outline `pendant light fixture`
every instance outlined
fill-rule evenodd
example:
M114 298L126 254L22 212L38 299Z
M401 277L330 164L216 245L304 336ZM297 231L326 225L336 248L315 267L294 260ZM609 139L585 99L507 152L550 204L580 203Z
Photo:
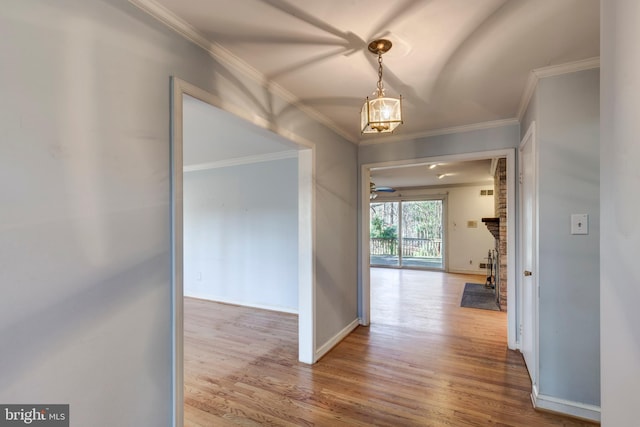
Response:
M385 97L384 88L382 79L383 75L382 54L386 53L392 47L392 43L388 40L384 39L379 39L371 42L368 46L368 50L373 53L378 55L378 79L376 93L376 97L371 99L367 97L361 111L361 133L390 133L398 126L403 123L402 114L402 97L397 98Z

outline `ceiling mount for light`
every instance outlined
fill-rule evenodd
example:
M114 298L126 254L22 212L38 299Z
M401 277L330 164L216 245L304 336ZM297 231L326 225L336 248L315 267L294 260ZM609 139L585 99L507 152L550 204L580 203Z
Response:
M378 55L378 77L377 88L375 92L376 97L372 99L367 97L361 111L361 133L390 133L398 126L403 123L402 114L402 97L397 98L385 97L382 79L383 72L382 61L382 54L386 53L392 47L392 43L388 40L384 39L379 39L371 42L368 46L368 50L373 53Z

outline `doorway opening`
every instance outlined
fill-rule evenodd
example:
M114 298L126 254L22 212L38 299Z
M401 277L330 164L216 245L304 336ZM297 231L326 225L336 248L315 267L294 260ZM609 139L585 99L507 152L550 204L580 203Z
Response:
M451 162L472 162L488 159L506 159L506 220L504 225L508 231L506 240L508 249L506 256L507 275L507 342L510 349L517 349L517 314L519 310L516 303L515 270L516 266L515 253L515 184L515 149L505 149L482 152L366 164L361 166L360 186L361 196L361 220L360 241L361 255L360 278L360 323L367 326L371 320L371 290L370 286L371 274L371 230L372 226L370 201L401 199L409 200L414 193L412 188L404 188L400 185L390 185L380 177L398 173L402 177L413 168L434 169ZM458 237L447 236L446 229L452 234L454 230L484 228L484 232L488 233L481 218L471 218L455 219L451 217L451 198L449 194L447 203L449 212L443 236L444 244L445 261L451 256L451 240ZM453 184L443 190L439 189L431 189L436 193L445 194L453 192L456 186ZM445 170L437 173L437 178L441 180L451 175ZM377 191L376 195L372 194L379 187L393 189L387 195L385 191ZM467 264L480 265L477 259L467 259ZM446 262L443 271L452 271L450 262ZM496 241L490 239L487 250L495 246ZM479 195L483 194L483 189L479 189ZM463 247L466 239L461 239ZM486 260L481 261L486 265Z
M265 164L269 161L287 162L286 169L292 172L282 179L295 181L288 189L288 200L295 199L297 210L291 219L292 208L287 208L287 218L279 221L280 226L293 223L296 236L283 235L284 246L295 246L289 253L290 261L296 267L287 269L297 297L292 299L286 294L279 301L254 302L246 305L298 314L298 361L310 364L315 362L314 276L313 259L315 241L314 228L314 144L293 135L281 136L270 131L267 123L253 117L247 117L243 109L237 108L211 94L177 78L172 78L171 194L172 324L173 341L172 345L173 373L172 389L174 418L176 425L182 425L184 414L184 304L186 279L194 281L196 286L190 286L189 293L210 292L211 288L204 286L206 275L217 275L220 269L202 270L215 261L213 252L208 253L208 261L199 265L193 253L185 260L185 232L190 233L185 227L185 170L204 171L209 175L214 170L234 165L242 157L242 164ZM202 104L204 108L215 109L224 114L224 126L207 136L208 142L195 156L196 164L185 168L185 101ZM198 176L190 180L194 194L209 194L214 202L222 192L244 198L243 203L255 203L241 189L217 184L230 177L215 173L216 177ZM238 147L228 141L241 129L250 129L254 137L260 137L260 152L251 151L237 152L224 158L220 154ZM252 198L268 203L274 203L269 193L279 188L260 188L255 184ZM252 175L259 172L253 167L238 172L233 180L250 180ZM230 294L228 302L237 303L236 298L256 298L251 290L240 293ZM242 259L235 254L229 261L237 264L232 269L244 274ZM257 205L253 204L242 211L247 216L261 214ZM221 240L221 253L226 253L234 242L226 238ZM219 239L224 233L225 223L211 232ZM202 213L202 206L196 206L189 214L210 215L209 211ZM268 292L258 297L267 299L273 297ZM191 233L191 241L198 240L197 233ZM222 143L225 130L227 141ZM232 122L240 122L235 129ZM273 213L264 211L263 215L267 216ZM189 278L184 276L188 268ZM254 184L262 181L253 179ZM270 237L264 240L274 242ZM263 232L273 233L271 229Z

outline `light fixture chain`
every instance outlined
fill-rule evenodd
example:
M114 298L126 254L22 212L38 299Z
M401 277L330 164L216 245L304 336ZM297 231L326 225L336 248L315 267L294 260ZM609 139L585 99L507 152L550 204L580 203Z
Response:
M379 66L378 73L378 77L379 77L377 85L377 94L379 97L384 96L384 88L382 79L383 77L382 55L382 52L378 52L378 62Z

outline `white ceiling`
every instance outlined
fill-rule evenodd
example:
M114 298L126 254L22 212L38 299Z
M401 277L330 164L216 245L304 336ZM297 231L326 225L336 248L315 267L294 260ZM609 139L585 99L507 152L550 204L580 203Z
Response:
M393 48L384 57L384 83L389 97L402 93L405 123L397 129L392 139L413 138L455 127L516 121L522 112L521 105L527 94L527 84L532 70L599 57L599 0L322 0L130 0L169 25L188 33L192 39L205 40L264 76L265 80L291 94L292 99L324 116L324 122L354 143L378 143L390 139L381 135L360 135L359 113L365 97L373 93L377 79L377 58L367 50L368 42L383 36L393 42ZM203 145L207 158L230 158L288 149L271 140L267 131L259 135L266 141L239 145L237 131L247 125L245 121L226 133L228 153L214 152L224 148ZM406 168L402 170L375 171L376 184L400 187L422 185L422 168ZM484 179L474 171L477 165L468 164L467 177L458 169L439 183L478 182ZM219 136L238 118L218 110L221 118L217 124L207 123ZM411 183L408 173L420 171ZM200 163L186 154L186 162ZM244 133L239 139L251 139Z
M353 141L380 139L378 135L359 135L359 114L364 98L373 93L377 79L377 58L366 49L370 41L381 36L390 39L394 46L384 57L384 81L388 96L403 94L405 123L396 130L397 137L414 136L452 127L516 118L530 70L599 56L599 0L319 0L155 0L179 19L188 23L199 36L224 49L290 93L303 104L320 112L332 126ZM150 3L154 0L131 0L135 3Z
M391 187L395 189L414 187L444 186L462 184L478 184L493 185L493 174L491 173L492 159L470 161L423 164L389 168L371 169L371 180L379 187Z

